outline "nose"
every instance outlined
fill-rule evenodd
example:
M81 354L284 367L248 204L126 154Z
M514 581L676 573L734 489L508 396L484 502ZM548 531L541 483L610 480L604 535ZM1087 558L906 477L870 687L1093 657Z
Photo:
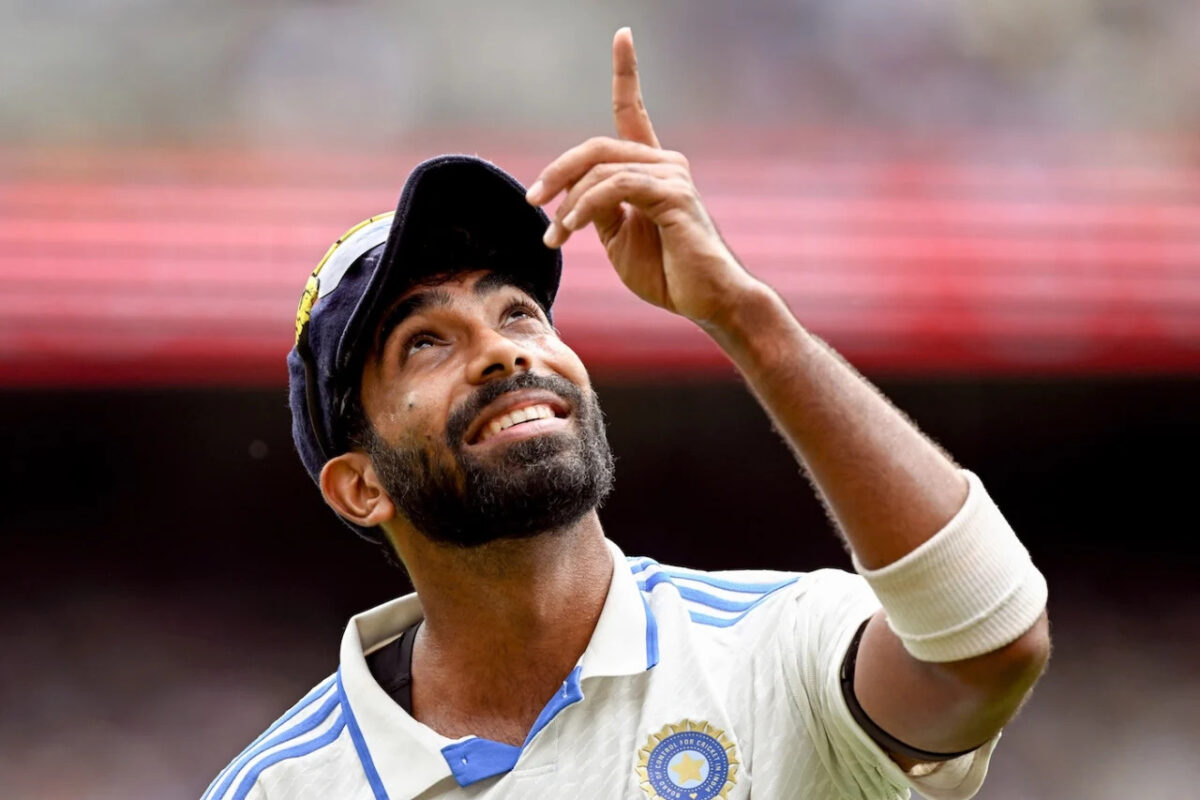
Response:
M531 358L524 348L517 342L490 328L479 331L476 352L468 365L468 379L473 383L483 383L500 378L504 378L519 372L528 371L531 367Z

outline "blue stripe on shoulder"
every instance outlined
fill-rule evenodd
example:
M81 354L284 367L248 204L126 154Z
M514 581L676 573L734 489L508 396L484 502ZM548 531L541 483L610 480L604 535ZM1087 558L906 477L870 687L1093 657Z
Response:
M629 571L635 573L640 572L650 566L658 566L659 562L644 555L626 555L624 563L629 564Z
M648 557L626 557L627 563L633 573L636 574L652 566L658 565L657 561Z
M798 576L793 576L776 582L762 583L753 583L729 580L706 573L697 573L677 571L670 571L673 577L681 579L691 580L724 590L731 591L758 594L771 593L794 583L798 580Z
M230 767L228 773L212 798L223 798L233 782L247 763L271 748L296 738L318 727L339 706L340 698L335 692L313 713L300 722L279 734L263 742L242 754Z
M658 585L664 583L673 584L670 575L665 571L660 570L652 574L643 581L638 581L639 590L650 592Z
M376 800L389 800L385 788L374 764L368 748L345 692L340 667L336 674L338 690L338 694L342 701L343 712L350 735L364 772L366 778L371 788Z
M775 582L761 583L728 580L708 574L661 567L637 583L643 592L651 592L657 586L664 583L671 585L679 592L681 599L701 607L739 614L735 617L720 617L689 609L689 614L695 623L718 627L730 627L745 617L747 613L775 592L795 583L800 577L796 576ZM737 592L753 596L743 600L737 600L716 595L680 582L691 581L727 591ZM645 573L653 564L645 564L637 572Z
M219 784L234 764L279 728L305 709L312 702L327 691L336 677L331 675L314 688L282 716L278 719L252 742L217 775L202 796L200 800L209 800L215 787Z
M717 610L729 612L741 612L749 610L760 600L762 595L743 601L736 601L714 595L686 586L676 586L682 598Z
M328 731L317 737L286 749L278 751L257 763L245 776L231 800L244 800L263 771L277 763L282 761L307 755L326 746L338 738L345 726L345 717L339 714L335 721Z
M650 591L659 584L665 582L678 586L674 580L688 580L724 590L756 595L767 594L790 585L798 581L798 575L777 582L765 583L755 583L732 581L716 577L707 573L689 572L665 568L661 568L637 584L645 591Z
M694 623L723 628L732 626L747 616L751 610L769 598L773 592L764 594L754 601L750 603L748 607L735 617L717 617L705 614L701 612L688 610Z

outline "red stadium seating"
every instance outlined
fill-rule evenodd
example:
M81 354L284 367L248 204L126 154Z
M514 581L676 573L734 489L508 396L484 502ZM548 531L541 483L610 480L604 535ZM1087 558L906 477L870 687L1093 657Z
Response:
M893 374L1195 372L1200 366L1200 162L1193 147L1175 144L1154 149L1058 146L1029 160L975 157L961 141L956 149L860 160L731 156L718 142L691 156L711 214L746 265L780 289L806 324L869 372ZM355 221L391 207L408 167L431 152L357 154L207 149L0 151L0 275L6 300L0 320L0 385L281 384L294 311L306 275L332 240ZM729 369L713 345L687 323L639 303L620 286L589 231L569 243L557 319L566 339L603 375L652 375L723 372ZM532 180L548 152L485 152L523 180Z

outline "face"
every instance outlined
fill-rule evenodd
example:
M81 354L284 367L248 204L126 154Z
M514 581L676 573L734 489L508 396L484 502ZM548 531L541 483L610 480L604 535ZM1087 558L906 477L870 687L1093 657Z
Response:
M558 337L536 302L492 273L476 272L430 287L418 287L397 300L379 329L377 346L363 373L362 404L375 432L367 451L380 481L398 509L419 532L437 542L472 548L500 538L522 538L563 530L597 507L612 486L613 466L598 403L580 360Z

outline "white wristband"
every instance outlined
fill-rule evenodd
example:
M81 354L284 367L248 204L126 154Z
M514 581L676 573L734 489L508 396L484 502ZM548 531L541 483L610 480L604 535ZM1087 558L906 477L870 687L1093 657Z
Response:
M976 475L963 469L970 486L963 508L937 534L898 560L879 569L867 570L854 558L854 567L868 582L887 613L889 625L913 657L926 662L956 661L991 652L1017 639L1033 625L1046 606L1047 583Z

